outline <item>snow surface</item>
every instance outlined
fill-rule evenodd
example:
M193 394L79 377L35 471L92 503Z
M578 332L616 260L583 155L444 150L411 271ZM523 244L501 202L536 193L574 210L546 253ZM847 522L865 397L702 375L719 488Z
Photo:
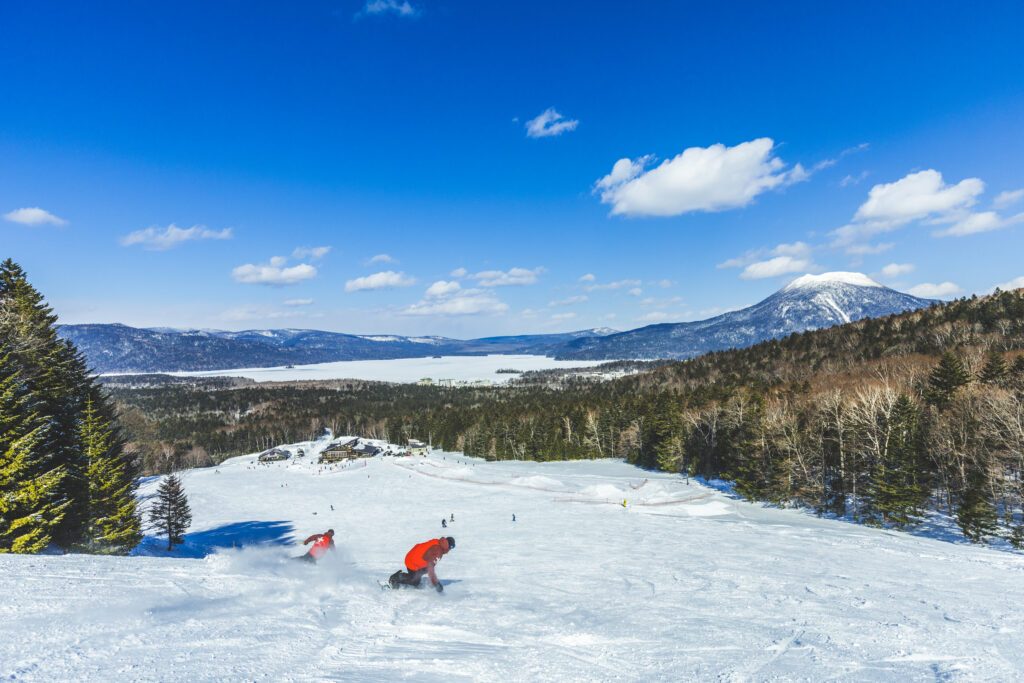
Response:
M1024 675L1024 556L883 531L742 502L720 490L672 475L642 471L615 460L559 463L488 462L443 452L420 457L381 457L327 469L314 463L323 442L300 444L310 455L303 459L258 466L253 455L183 474L195 518L186 546L169 556L150 538L136 557L0 556L0 678L22 681L399 681L619 681L1020 680ZM376 582L400 567L404 554L414 543L444 534L456 537L458 547L437 566L446 591L382 591ZM303 551L296 541L330 526L338 531L338 553L314 567L286 559ZM153 495L156 478L142 486L142 498ZM454 513L456 520L443 530L439 520Z
M355 379L410 383L428 377L435 380L448 379L461 382L487 380L497 384L509 381L516 374L496 374L497 369L511 368L523 371L585 367L591 367L608 361L556 360L545 356L492 354L484 356L443 356L439 358L414 358L378 360L344 361L282 367L234 369L209 371L185 371L165 373L181 377L199 377L226 376L250 378L258 382L306 380Z
M862 273L854 272L835 271L816 275L808 274L798 277L786 286L783 291L806 287L817 288L833 283L838 283L866 287L882 287L884 286Z

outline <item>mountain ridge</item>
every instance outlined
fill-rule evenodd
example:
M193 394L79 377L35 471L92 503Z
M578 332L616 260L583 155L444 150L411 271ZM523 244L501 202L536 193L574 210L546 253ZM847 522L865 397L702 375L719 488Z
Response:
M360 335L299 328L230 331L213 329L135 328L118 323L60 326L59 333L80 348L96 373L212 371L246 367L270 367L340 361L411 358L441 355L529 354L572 360L684 359L708 352L744 347L789 334L926 307L936 303L883 286L862 273L837 272L800 276L759 303L700 321L656 324L622 332L603 327L563 333L495 336L464 340L438 336Z
M598 360L603 359L687 359L709 352L750 346L759 342L791 334L931 306L937 301L912 296L884 286L861 273L834 272L799 277L757 304L700 321L676 323L660 323L594 339L574 340L554 355L560 359Z

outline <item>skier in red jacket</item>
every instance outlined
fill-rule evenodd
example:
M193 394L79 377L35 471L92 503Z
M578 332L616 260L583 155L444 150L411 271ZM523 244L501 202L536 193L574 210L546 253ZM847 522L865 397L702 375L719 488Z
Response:
M442 537L417 544L408 552L405 558L406 571L395 572L388 580L392 588L397 588L401 585L420 587L424 573L428 575L432 586L439 592L443 592L443 586L436 576L434 568L437 562L446 554L455 547L455 539L451 537Z
M307 553L295 559L303 560L307 562L315 563L324 556L327 552L335 550L334 535L334 529L328 529L324 534L314 534L305 539L303 545L313 544Z

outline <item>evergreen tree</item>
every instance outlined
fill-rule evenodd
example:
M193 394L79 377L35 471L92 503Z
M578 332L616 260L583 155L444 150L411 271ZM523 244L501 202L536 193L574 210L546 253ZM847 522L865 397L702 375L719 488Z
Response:
M23 270L10 259L0 263L0 338L8 340L10 352L32 396L35 410L44 424L30 458L33 462L34 477L40 477L51 471L57 474L47 479L57 483L46 488L48 509L65 511L53 531L53 542L62 547L70 547L82 539L87 516L88 486L77 429L86 391L91 384L84 361L71 344L58 338L56 330L57 319L39 292L30 285Z
M1008 375L1009 369L1001 353L994 350L989 351L985 364L981 372L980 377L981 381L988 384L1001 384Z
M1009 540L1009 541L1013 547L1019 550L1024 548L1024 522L1013 524Z
M91 552L126 554L141 541L141 524L138 514L135 494L136 488L136 475L134 461L125 454L122 442L111 421L102 414L104 406L102 396L88 397L80 429L80 438L87 465L87 476L89 488L88 515L85 544Z
M871 507L880 516L883 523L903 527L915 522L927 498L928 493L921 476L919 425L919 411L911 398L904 394L898 397L891 414L888 426L890 436L886 453L877 464L873 474Z
M51 543L53 530L61 522L68 505L55 503L55 490L60 487L64 473L62 469L44 469L40 464L39 451L46 441L48 426L35 410L32 399L5 343L0 339L0 552L33 553L41 550Z
M974 467L968 473L964 488L960 495L959 506L957 512L957 521L965 536L973 542L983 542L986 538L995 534L998 523L998 518L987 489L987 479L983 470Z
M168 551L172 550L174 545L183 543L185 532L191 524L192 518L186 495L178 475L171 474L164 478L158 489L156 501L150 511L150 522L159 532L168 538Z
M943 408L949 404L957 390L969 383L970 377L959 356L952 351L946 351L942 356L939 363L933 370L929 378L926 393L926 398L930 404Z

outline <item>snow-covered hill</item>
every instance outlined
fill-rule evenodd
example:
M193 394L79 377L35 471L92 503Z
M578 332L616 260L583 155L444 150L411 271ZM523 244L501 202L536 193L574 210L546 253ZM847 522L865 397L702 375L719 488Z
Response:
M1024 611L1024 556L820 519L803 512L765 508L677 476L642 471L618 461L550 463L491 463L440 452L423 459L382 457L327 469L312 462L322 442L301 444L311 454L302 460L257 466L251 456L183 474L195 519L186 547L167 558L152 540L143 556L124 558L77 556L0 556L0 678L29 681L322 681L518 681L847 680L851 681L1020 680L1024 673ZM444 534L457 538L457 548L437 567L446 591L382 591L376 582L397 569L411 544ZM302 551L295 541L331 526L338 532L338 555L314 567L288 560ZM152 495L156 480L145 483L140 495ZM455 522L442 530L440 520L455 514Z
M755 305L702 321L653 325L622 333L572 341L555 356L564 359L691 358L706 352L746 347L768 339L779 338L793 333L833 326L865 318L879 317L925 307L936 303L885 287L860 273L833 272L819 275L806 275L798 278L782 289Z

